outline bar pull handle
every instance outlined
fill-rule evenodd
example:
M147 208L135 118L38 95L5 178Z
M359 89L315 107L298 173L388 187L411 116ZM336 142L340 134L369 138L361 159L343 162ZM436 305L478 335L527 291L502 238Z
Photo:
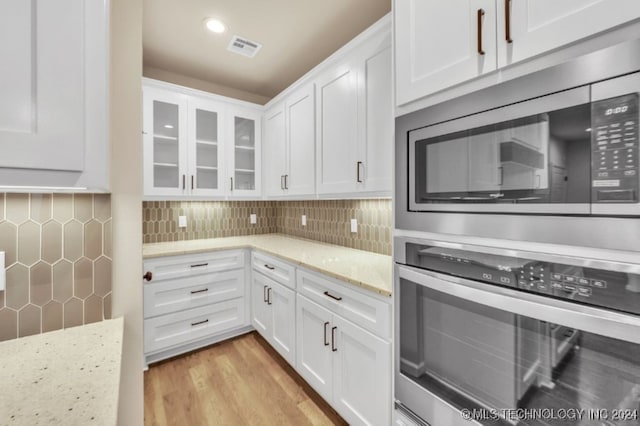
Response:
M264 264L264 267L270 270L274 270L276 268L272 266L267 264Z
M337 347L335 345L335 332L337 328L337 326L333 326L331 332L331 342L332 352L336 352L337 351Z
M207 288L199 290L193 290L189 293L193 294L196 294L206 292L208 292L209 289Z
M186 188L186 176L184 173L182 176L182 189L185 190Z
M288 174L285 174L284 177L284 189L286 190L290 189L288 187Z
M196 323L191 323L192 328L194 326L195 326L207 323L209 322L209 319L204 319L206 320L195 322Z
M202 263L200 264L196 264L190 265L191 267L192 268L208 266L208 263Z
M324 322L324 346L329 346L330 343L327 340L327 327L329 324L329 322Z
M358 183L362 183L363 182L361 179L361 167L363 164L363 162L362 161L358 161L357 164L357 181Z
M272 305L271 298L271 293L272 289L270 286L267 290L267 303L268 305Z
M505 39L507 43L511 43L514 41L511 37L511 0L505 0Z
M485 55L485 51L483 50L482 35L483 24L483 20L485 13L483 9L478 9L477 12L477 53L480 55Z
M337 301L341 301L342 299L342 297L338 297L333 295L328 292L330 291L325 291L323 294Z
M263 288L263 302L267 303L266 302L268 301L267 296L267 290L268 286L266 285L264 285Z
M233 191L233 177L231 177L230 180L230 190Z
M194 190L194 175L191 175L191 190Z
M147 281L151 281L153 277L153 275L151 271L147 271L143 276L143 279Z

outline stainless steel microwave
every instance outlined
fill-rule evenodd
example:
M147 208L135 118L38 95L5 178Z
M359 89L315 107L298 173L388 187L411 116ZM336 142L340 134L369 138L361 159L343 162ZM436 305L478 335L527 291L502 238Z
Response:
M610 49L440 105L397 119L398 145L407 144L402 150L406 167L398 167L399 180L407 183L398 190L406 193L406 210L410 212L457 212L553 215L640 216L639 124L640 118L640 59L638 42L627 43L627 53Z

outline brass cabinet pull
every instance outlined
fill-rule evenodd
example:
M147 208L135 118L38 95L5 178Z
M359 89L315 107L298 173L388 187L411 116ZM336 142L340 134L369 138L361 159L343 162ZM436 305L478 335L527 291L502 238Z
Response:
M328 292L330 291L325 291L323 294L335 300L340 301L342 300L342 297L338 297L333 295Z
M233 177L231 177L230 180L230 190L233 191Z
M362 183L360 169L361 171L361 165L362 167L363 163L362 161L358 161L357 164L357 181L358 183Z
M194 175L191 175L191 190L194 190Z
M198 325L204 324L209 322L209 319L205 319L205 320L193 323L191 323L191 325L192 327Z
M288 187L288 174L285 174L284 177L284 189L286 190L290 189Z
M193 294L196 294L206 292L208 292L209 289L207 288L199 290L193 290L189 293Z
M182 185L184 191L186 188L186 176L184 173L182 176Z
M274 270L276 268L272 266L267 264L264 264L264 267L270 270Z
M147 281L151 281L153 276L152 272L151 271L147 271L143 276L143 279Z
M332 352L336 352L337 351L337 347L335 345L335 332L337 328L337 326L333 326L335 327L332 327L331 334L332 340L331 342Z
M477 14L477 53L480 55L485 55L485 51L483 50L482 39L483 18L485 14L485 13L483 9L478 9Z
M208 263L201 263L199 264L193 264L189 266L192 268L208 266Z
M271 293L272 289L270 286L267 290L267 303L268 305L272 305L271 298Z
M511 43L514 41L511 37L511 0L505 0L505 39L507 43Z
M329 342L327 340L327 327L329 324L329 322L324 322L324 346L329 346Z

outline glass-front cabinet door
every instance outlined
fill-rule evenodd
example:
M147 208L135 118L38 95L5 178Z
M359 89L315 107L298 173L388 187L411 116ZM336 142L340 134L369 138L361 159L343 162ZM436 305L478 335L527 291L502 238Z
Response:
M190 100L189 105L189 156L190 172L188 182L190 193L195 196L208 195L220 195L223 191L221 184L223 174L221 157L223 136L221 121L223 106L214 102L197 100Z
M259 160L261 156L260 149L260 115L259 111L239 109L233 109L228 115L230 121L229 128L231 135L229 139L230 149L228 172L228 181L229 195L235 196L260 195L260 179L261 173Z
M186 101L183 96L168 92L150 89L145 89L144 96L144 128L143 132L144 150L144 171L145 195L159 196L164 195L174 196L187 194L187 157L185 140L186 134Z

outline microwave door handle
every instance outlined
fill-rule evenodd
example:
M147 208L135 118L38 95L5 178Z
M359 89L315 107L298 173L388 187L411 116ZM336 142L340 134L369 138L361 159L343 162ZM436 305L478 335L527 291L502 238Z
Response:
M588 306L500 287L403 265L398 265L396 274L399 278L429 289L472 302L483 306L521 315L583 331L603 335L633 343L640 344L640 317L623 314L608 310Z

